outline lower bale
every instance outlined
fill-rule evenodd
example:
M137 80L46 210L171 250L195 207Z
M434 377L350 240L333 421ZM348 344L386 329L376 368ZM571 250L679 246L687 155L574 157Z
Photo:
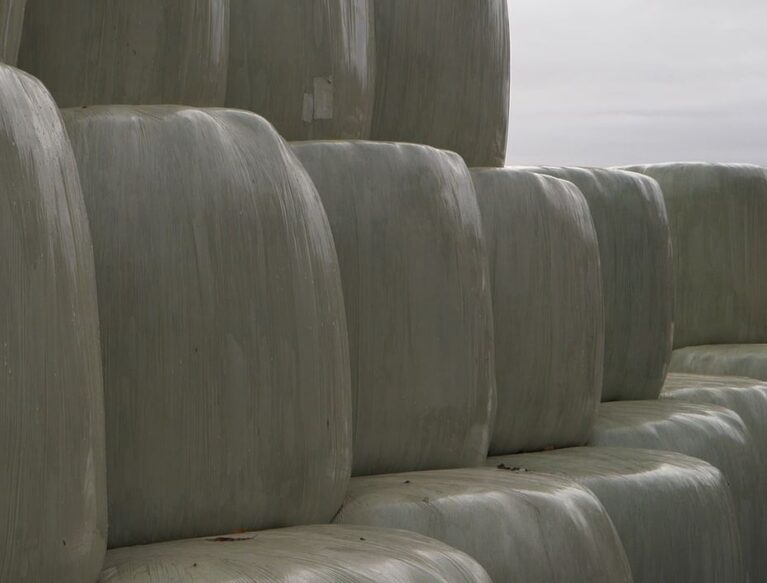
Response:
M654 401L620 402L602 404L590 444L595 446L630 447L672 451L704 460L720 470L729 484L738 516L746 566L753 582L763 580L767 567L763 549L767 547L767 531L763 528L767 521L765 494L767 490L767 476L760 451L740 417L734 411L714 405L705 405L666 400Z
M356 524L405 529L435 538L467 553L479 561L495 581L548 583L569 582L617 583L631 581L630 569L622 546L607 513L591 492L566 478L535 473L516 472L497 468L474 468L468 469L429 471L353 478L344 504L335 521L344 524Z
M767 381L767 344L728 344L726 345L712 345L696 346L678 349L673 352L670 367L671 372L711 375L745 377Z
M587 447L488 458L487 464L558 475L571 479L593 492L607 511L624 546L635 583L655 583L659 581L693 581L703 583L740 582L745 580L738 527L732 496L722 473L706 462L675 453L638 449Z
M159 581L182 581L186 583L219 583L233 581L240 583L283 583L287 582L339 583L491 583L491 579L478 563L467 555L438 542L412 533L362 527L324 525L320 526L298 527L118 549L108 552L100 583L155 583Z

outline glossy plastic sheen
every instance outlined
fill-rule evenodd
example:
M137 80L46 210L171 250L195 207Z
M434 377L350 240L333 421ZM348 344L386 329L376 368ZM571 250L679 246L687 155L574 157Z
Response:
M25 7L27 0L0 0L0 61L10 65L15 65L17 60L19 46L21 39Z
M581 192L571 183L545 176L509 169L481 169L472 172L483 221L492 284L498 397L496 420L490 448L493 455L586 444L590 435L601 393L604 341L604 319L598 244L588 206Z
M767 573L763 556L763 549L767 547L767 541L764 526L767 522L767 425L767 383L752 379L736 377L725 377L677 374L671 373L667 379L660 397L664 399L718 405L731 409L739 415L750 432L760 456L760 461L750 468L754 470L763 469L763 483L761 494L757 493L754 501L753 516L754 525L759 529L755 533L758 538L756 544L761 544L761 573L753 580L757 581L767 579Z
M571 181L579 187L588 201L599 241L605 310L605 364L602 401L656 399L662 387L671 355L672 336L673 278L669 229L662 193L656 181L639 175L615 170L567 168L542 168L535 171Z
M476 196L468 170L459 156L424 146L363 142L321 142L295 145L294 149L315 182L330 220L341 266L350 342L354 404L354 473L360 475L480 465L486 455L495 394L491 300L484 244Z
M41 79L51 91L60 107L99 104L150 104L223 105L226 86L229 5L227 0L29 0L19 59L20 66Z
M64 114L78 160L94 241L105 370L111 547L331 520L341 503L350 473L351 408L348 351L340 276L331 233L316 190L286 144L264 119L250 112L149 106L71 109Z
M673 352L670 367L671 372L695 373L709 375L739 376L767 381L767 344L733 344L729 345L717 345L697 346L678 349Z
M506 0L374 0L376 51L376 93L372 134L374 139L419 143L454 151L463 156L469 166L501 166L505 165L510 89L510 35Z
M370 135L374 95L375 72L373 10L370 0L231 0L231 40L229 56L229 73L226 106L251 110L265 116L287 140L323 139L368 139Z
M630 168L655 178L661 184L667 205L673 243L676 286L675 301L675 347L712 344L767 342L767 210L767 169L746 165L667 164Z
M767 382L747 378L710 376L672 373L668 376L660 399L717 405L731 409L739 415L750 432L754 442L762 457L762 464L767 463L767 395ZM767 495L762 502L767 505ZM767 466L762 466L767 470Z
M762 462L761 454L740 417L733 411L719 406L662 400L654 401L603 403L590 445L598 446L646 448L677 452L704 460L720 470L729 484L738 514L746 566L752 581L763 581L767 576L767 557L763 554L767 544L767 533L763 527L767 522L767 504L765 498L767 487L766 472Z
M172 542L110 551L99 583L423 583L491 583L490 578L480 565L468 556L443 544L412 533L360 527L314 526L257 532L230 536Z
M107 529L104 448L103 393L93 252L76 164L58 111L48 92L37 80L8 66L0 64L0 299L0 503L0 581L79 583L96 579L104 556Z
M635 583L680 582L713 583L745 581L741 557L740 541L732 498L722 473L706 462L675 453L636 449L589 447L489 458L487 463L494 466L498 464L567 477L590 489L605 507L622 541L630 563Z
M342 510L336 518L336 522L408 529L442 541L471 555L483 565L494 581L512 583L558 583L562 581L589 583L618 583L632 581L627 559L610 519L594 495L571 481L559 477L491 468L432 471L354 478Z

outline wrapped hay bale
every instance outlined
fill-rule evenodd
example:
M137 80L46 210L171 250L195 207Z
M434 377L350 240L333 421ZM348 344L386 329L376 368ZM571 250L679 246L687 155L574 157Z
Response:
M748 165L694 164L665 164L661 165L630 167L660 182L666 203L674 252L675 288L675 348L699 345L765 343L767 339L767 169Z
M104 452L102 379L93 250L75 161L57 107L40 82L8 66L0 65L0 276L0 488L0 581L81 583L95 580L103 562L107 527Z
M366 524L390 528L402 528L436 538L468 553L482 564L494 580L545 583L580 581L596 583L623 583L632 581L627 558L614 527L602 505L592 493L567 478L539 473L516 471L509 468L477 468L404 473L354 478L344 504L335 521L346 524Z
M97 104L148 104L165 103L195 105L223 105L226 86L228 44L229 0L29 0L19 58L20 66L40 78L50 90L60 107Z
M750 432L756 446L761 451L762 463L767 463L767 403L767 382L750 378L696 375L677 373L668 374L660 399L717 405L734 411L739 415Z
M498 397L497 414L490 450L492 455L559 447L585 445L591 433L601 392L604 345L604 313L598 243L588 206L581 192L571 183L546 176L510 169L487 169L472 171L485 233L492 284Z
M701 583L717 583L725 581L746 581L743 569L740 540L732 497L725 478L719 470L704 461L675 453L642 449L587 447L488 458L487 464L521 468L532 473L539 472L567 477L592 491L603 505L610 517L625 548L635 583L652 583L660 581L695 581Z
M372 135L373 139L418 143L455 151L463 157L469 166L503 166L505 162L509 108L510 74L510 39L507 0L375 0L376 90Z
M677 349L673 352L669 370L673 372L690 372L699 374L710 375L738 376L762 380L767 380L767 343L758 344L728 344L693 346Z
M294 150L316 184L328 214L339 257L348 322L354 399L354 473L358 475L478 465L486 455L494 397L492 317L485 251L475 193L467 167L457 155L424 146L361 142L319 142L294 145Z
M25 8L27 0L0 0L0 61L10 65L15 65L17 61L19 46L21 40Z
M369 0L231 0L231 40L229 52L229 76L226 100L227 106L250 110L265 116L287 140L317 139L366 139L370 137L373 104L374 70L373 10Z
M350 469L350 399L348 349L340 279L332 236L316 190L286 144L266 121L252 113L228 110L201 110L169 106L76 108L63 112L79 165L94 242L104 360L111 547L330 520L344 497Z
M720 470L726 479L732 492L739 522L746 566L751 581L763 581L767 575L767 563L763 551L767 543L767 534L763 526L767 521L767 504L764 499L767 488L767 472L763 464L761 447L758 447L740 416L732 410L715 405L665 400L651 400L639 402L618 402L601 404L599 417L590 444L596 446L651 449L677 452L706 461Z
M460 156L424 146L388 143L320 142L294 145L294 150L313 178L327 210L339 255L350 336L354 398L354 468L355 474L336 523L407 529L438 539L475 557L496 581L538 581L552 583L576 572L584 581L613 582L630 581L629 566L610 520L593 495L565 479L477 468L486 456L494 396L491 297L479 212L471 176Z
M599 242L605 311L605 362L602 401L655 399L661 391L670 360L673 331L673 286L672 253L667 216L660 187L654 180L632 173L613 170L546 167L534 171L571 181L582 191L590 208Z
M282 583L289 582L325 583L348 582L385 583L492 583L487 574L477 562L467 555L436 541L408 532L361 527L329 526L325 525L282 529L220 537L163 543L149 546L118 549L110 552L100 582L105 583L155 583L161 581L182 581L186 583L212 583L233 582Z

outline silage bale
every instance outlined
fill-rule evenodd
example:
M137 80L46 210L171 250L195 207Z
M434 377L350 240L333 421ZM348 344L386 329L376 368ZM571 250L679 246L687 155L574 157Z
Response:
M17 61L19 46L21 40L25 8L27 0L0 0L0 61L10 65L15 65Z
M416 145L361 142L320 142L294 145L294 149L317 186L329 217L339 257L348 322L355 406L354 451L354 473L359 475L439 468L476 466L486 457L494 398L494 380L491 300L485 252L476 197L468 169L458 155Z
M662 164L631 167L632 171L641 172L657 180L662 187L667 207L674 250L674 265L676 282L675 301L675 347L715 344L767 343L767 169L750 165L700 164Z
M676 453L644 449L597 447L583 447L488 458L486 464L494 466L520 467L530 472L564 476L593 492L606 509L624 545L635 583L655 583L661 581L712 583L745 581L740 541L732 495L725 478L719 470L705 461Z
M97 104L145 104L166 103L196 105L223 105L226 85L229 5L227 0L29 0L19 59L20 67L39 77L49 88L60 107Z
M761 451L762 463L767 463L767 395L767 382L750 378L700 375L677 373L670 373L667 378L660 398L665 400L684 401L702 404L713 404L733 410L739 415L750 432L756 447ZM767 464L763 466L767 472Z
M350 472L350 399L348 350L340 277L330 229L315 188L285 143L265 120L249 112L217 109L203 110L170 106L76 108L63 112L80 169L94 241L104 360L109 481L110 543L112 547L330 520L341 505Z
M661 391L671 356L673 329L673 285L672 252L667 215L661 190L657 182L641 175L617 170L545 167L534 171L571 181L583 192L591 211L599 243L605 308L605 364L602 397L603 401L655 399Z
M582 193L571 183L554 178L511 169L487 169L472 171L485 233L492 284L498 397L497 414L490 450L493 455L583 445L589 440L601 394L604 345L604 312L598 243L589 208Z
M76 164L58 110L45 88L35 79L8 66L0 65L0 286L0 490L0 581L80 583L95 581L103 561L107 530L104 452L103 402L96 291L92 247Z
M470 557L444 544L410 532L353 526L320 525L279 529L221 537L212 537L117 549L109 552L100 583L158 583L166 581L189 583L285 583L289 582L334 583L491 583L490 578L478 563Z
M692 346L674 350L669 368L670 372L692 373L710 375L739 376L767 381L767 343L757 344L727 344Z
M767 505L764 498L767 491L767 471L763 463L761 444L757 443L739 415L731 409L707 403L701 404L663 399L629 402L602 403L590 445L615 448L637 448L678 452L708 462L722 472L732 493L738 517L746 567L752 581L763 581L767 575L767 559L764 554L767 538L764 526L767 521Z
M376 72L376 91L372 135L374 139L419 143L454 151L463 156L469 166L503 166L505 162L509 108L510 74L510 39L507 0L375 0Z
M231 0L231 39L229 55L229 77L226 101L227 106L250 110L265 116L287 140L317 139L366 139L370 137L375 76L374 69L373 9L369 0Z
M522 468L504 467L480 468L412 472L352 478L346 501L334 521L347 525L362 524L378 527L404 529L437 539L474 557L498 583L510 581L544 583L571 581L595 583L628 583L632 581L628 559L609 516L594 494L568 478L540 472L525 472Z

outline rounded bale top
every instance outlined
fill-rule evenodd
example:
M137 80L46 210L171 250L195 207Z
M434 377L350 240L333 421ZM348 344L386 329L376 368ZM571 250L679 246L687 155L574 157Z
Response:
M76 583L95 580L103 562L107 532L103 393L98 314L92 243L75 160L57 106L39 81L6 65L0 65L0 506L0 582L49 581Z
M671 356L673 332L673 287L672 250L667 216L661 189L656 181L636 173L606 169L544 167L534 171L571 181L582 191L589 205L599 242L605 311L605 362L602 401L655 399L661 391Z
M601 395L604 345L604 312L598 243L589 208L583 195L572 183L547 176L511 169L477 169L472 172L485 232L493 297L498 405L490 450L492 455L542 450L547 448L585 445L590 437Z
M104 358L109 482L110 543L112 547L253 529L329 521L341 505L350 472L350 395L348 349L340 277L330 229L315 188L289 148L265 120L249 112L219 109L207 110L168 106L78 108L63 111L80 169L94 242Z
M351 354L354 407L354 471L357 475L478 465L486 456L494 402L493 336L490 291L479 211L469 172L460 156L421 145L360 142L314 142L294 145L294 150L317 186L330 220L341 266Z

